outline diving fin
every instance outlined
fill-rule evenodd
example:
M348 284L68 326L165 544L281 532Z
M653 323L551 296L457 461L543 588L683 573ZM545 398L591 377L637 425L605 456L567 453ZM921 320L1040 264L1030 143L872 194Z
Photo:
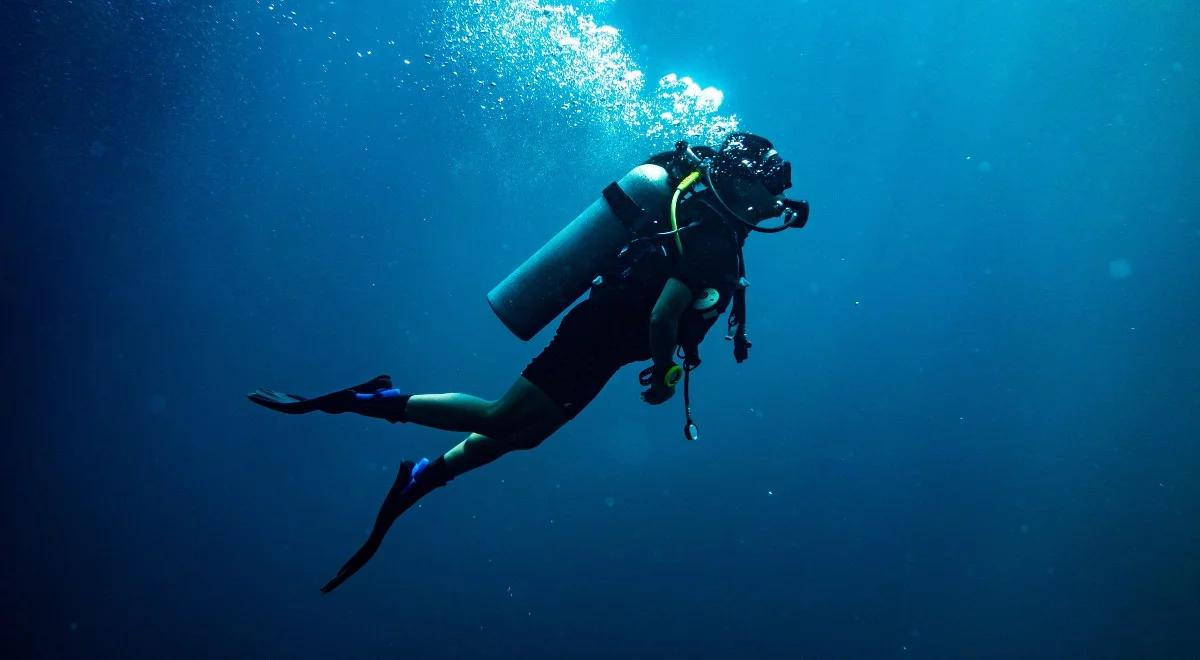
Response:
M267 388L260 388L247 396L250 401L272 410L287 414L304 414L317 411L333 414L352 412L385 419L392 422L406 421L403 411L407 403L408 395L403 395L393 388L390 376L380 375L365 383L324 395L311 398L296 394L278 392Z
M321 588L321 593L328 594L342 584L366 564L375 554L395 520L426 494L437 488L445 485L450 479L443 458L431 463L428 459L424 458L415 464L411 461L402 462L395 481L379 510L374 526L367 540L353 556L343 565L334 578Z
M291 414L300 414L315 411L316 407L311 403L312 399L299 395L282 393L266 388L260 388L247 396L251 401L276 411Z

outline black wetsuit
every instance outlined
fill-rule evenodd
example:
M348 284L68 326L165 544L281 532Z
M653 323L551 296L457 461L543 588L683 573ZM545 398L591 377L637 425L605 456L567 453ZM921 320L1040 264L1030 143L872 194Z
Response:
M568 417L573 417L595 398L615 373L626 364L650 359L649 324L651 312L669 278L675 278L686 284L697 298L709 287L719 293L719 310L724 312L739 278L739 251L746 234L735 229L707 204L713 202L702 191L681 205L677 213L681 227L701 218L702 223L681 233L684 251L680 256L673 238L654 239L653 245L657 252L632 264L629 271L624 270L625 264L615 260L615 272L629 274L624 278L614 278L610 272L603 285L593 287L589 296L566 314L549 345L529 363L521 374L557 403ZM704 318L689 306L680 321L680 335L690 334L698 341L715 319L715 313Z

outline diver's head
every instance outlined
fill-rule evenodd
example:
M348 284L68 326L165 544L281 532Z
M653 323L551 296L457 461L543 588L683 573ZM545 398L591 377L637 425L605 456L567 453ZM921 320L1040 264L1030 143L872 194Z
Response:
M708 169L708 182L731 212L746 222L756 223L783 213L783 192L791 187L791 163L782 159L769 140L763 137L748 133L732 133L726 138L714 157Z

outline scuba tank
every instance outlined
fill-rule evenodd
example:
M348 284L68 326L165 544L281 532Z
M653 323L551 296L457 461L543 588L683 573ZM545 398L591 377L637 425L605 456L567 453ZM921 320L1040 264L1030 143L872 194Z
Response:
M661 221L672 193L667 170L656 164L642 164L602 190L602 195L489 292L486 297L492 309L504 324L520 339L527 340L533 337L584 293L591 285L596 276L622 247Z

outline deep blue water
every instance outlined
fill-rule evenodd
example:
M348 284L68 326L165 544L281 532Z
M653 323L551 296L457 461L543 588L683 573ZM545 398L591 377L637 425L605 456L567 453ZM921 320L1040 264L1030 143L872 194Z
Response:
M1200 656L1200 122L1200 6L1191 1L1002 1L578 3L575 16L506 2L34 2L0 3L3 177L0 288L4 309L3 643L23 658L337 657L710 658L1187 658ZM748 242L752 359L737 366L714 331L694 383L700 442L682 440L678 400L656 409L639 402L635 366L622 371L586 412L543 445L462 476L401 519L375 560L332 596L317 591L362 539L400 459L438 455L460 436L362 419L277 417L243 400L258 385L320 393L386 371L411 390L499 396L551 334L520 343L491 314L483 294L633 163L718 120L702 111L655 129L665 107L656 82L670 72L724 92L718 113L770 138L795 165L795 190L813 206L809 227ZM609 74L589 79L599 62L643 71L641 92ZM590 14L617 35L577 23Z

